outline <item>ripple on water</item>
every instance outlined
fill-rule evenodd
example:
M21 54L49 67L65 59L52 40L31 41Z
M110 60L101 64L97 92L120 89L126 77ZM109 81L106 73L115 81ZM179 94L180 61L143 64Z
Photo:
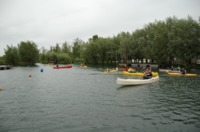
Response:
M0 77L1 78L0 83L4 90L0 92L0 131L13 131L17 132L30 131L45 131L52 132L57 131L84 132L101 131L118 132L125 131L129 132L136 131L146 131L150 132L159 131L165 132L172 131L200 131L200 86L199 88L200 81L199 77L192 77L170 76L163 74L160 75L160 81L152 84L136 86L121 87L116 84L116 78L121 75L115 74L103 74L95 69L82 69L75 66L71 69L59 70L53 70L53 68L48 66L44 67L44 73L39 72L40 67L36 68L15 68L7 72L1 72ZM30 73L32 74L32 78L27 78ZM11 82L5 81L8 79L14 80Z

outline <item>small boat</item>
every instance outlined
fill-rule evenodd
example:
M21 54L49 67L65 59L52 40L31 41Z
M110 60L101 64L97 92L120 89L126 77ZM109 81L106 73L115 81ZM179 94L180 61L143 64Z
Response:
M124 71L123 74L126 75L139 76L143 76L144 74L140 72L136 73L138 72L134 73L132 73ZM158 72L152 72L152 76L154 77L158 76Z
M120 71L127 71L129 69L127 68L119 68Z
M87 68L86 64L85 66L82 66L82 68Z
M180 73L180 70L168 70L170 71L166 71L169 73Z
M173 75L186 76L198 76L198 74L192 74L188 73L186 74L176 73L172 73L168 72L168 75Z
M55 69L59 69L68 68L72 68L72 65L69 65L65 66L60 66L52 67Z
M81 64L79 65L83 68L87 68L87 66L83 64Z
M165 72L172 71L170 69L159 69L159 72Z
M105 70L107 71L103 71L103 73L109 73L118 72L118 70Z
M165 69L159 69L159 72L166 72L179 73L181 71L177 70Z
M123 79L118 77L116 81L117 84L120 85L124 86L129 85L139 85L151 83L155 82L159 80L159 76L155 76L157 77L153 77L149 79Z

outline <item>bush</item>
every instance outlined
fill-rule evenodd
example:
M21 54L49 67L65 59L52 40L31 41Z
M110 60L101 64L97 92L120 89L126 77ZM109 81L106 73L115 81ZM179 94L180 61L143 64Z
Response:
M59 53L58 52L57 57L58 62L56 63L65 64L69 64L73 61L71 61L71 57L66 53Z
M74 62L84 62L84 59L76 57L74 60Z

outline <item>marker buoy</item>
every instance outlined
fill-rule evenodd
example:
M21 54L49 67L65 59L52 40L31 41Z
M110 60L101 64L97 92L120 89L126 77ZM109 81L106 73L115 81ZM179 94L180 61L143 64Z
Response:
M2 88L0 88L0 91L2 91Z
M29 77L32 77L32 75L29 75Z

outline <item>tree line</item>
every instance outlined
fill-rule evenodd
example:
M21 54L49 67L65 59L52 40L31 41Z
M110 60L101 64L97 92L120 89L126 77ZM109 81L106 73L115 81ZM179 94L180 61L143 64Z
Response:
M82 62L88 64L102 64L106 65L110 64L127 63L144 63L144 60L148 60L147 63L156 63L160 65L183 65L187 67L190 66L192 61L194 62L200 58L200 23L194 20L189 16L185 19L179 19L175 17L170 17L163 21L156 21L152 23L145 25L143 29L138 29L131 33L129 32L122 32L112 37L103 38L96 35L90 38L85 42L77 38L70 46L66 41L60 47L60 43L50 47L50 50L46 50L45 48L38 50L37 45L33 42L29 41L18 44L18 47L11 46L7 46L7 49L5 49L5 55L0 58L0 63L5 62L6 64L19 65L32 65L37 62L46 63L63 63L65 64L75 62Z
M148 60L148 63L156 63L160 65L184 65L185 67L189 67L192 61L195 62L200 58L200 23L192 19L189 15L187 19L179 19L175 17L170 17L163 21L155 21L154 23L150 23L146 25L142 29L138 29L132 33L126 32L122 32L117 35L110 38L103 38L96 35L89 39L89 41L85 43L81 47L81 56L86 63L100 63L104 64L115 63L120 61L124 61L126 63L143 63L144 60Z
M36 44L34 42L28 41L26 42L22 41L22 42L17 45L19 46L11 46L13 45L9 46L7 44L7 48L5 50L5 55L2 57L5 64L12 65L35 65L36 62L38 62L39 55L39 51Z

